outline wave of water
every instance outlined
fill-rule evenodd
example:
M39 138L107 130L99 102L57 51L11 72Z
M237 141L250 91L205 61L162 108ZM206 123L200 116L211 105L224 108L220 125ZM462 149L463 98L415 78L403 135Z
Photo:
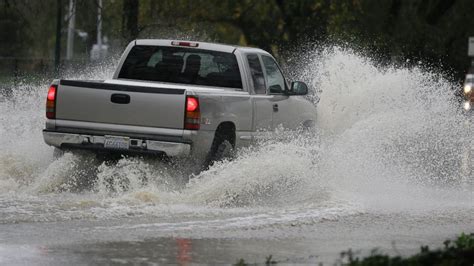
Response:
M40 85L25 84L16 87L12 95L0 97L0 213L0 223L137 217L173 216L221 221L222 226L229 226L229 219L244 227L249 224L296 223L309 223L368 212L412 212L472 208L473 179L470 152L473 148L469 141L473 128L459 112L453 92L455 85L439 74L419 67L406 68L378 67L368 58L349 50L336 47L330 47L311 56L300 76L312 82L319 92L317 106L318 120L315 132L297 134L283 130L278 130L279 141L267 140L254 147L240 151L235 161L218 163L186 184L187 175L182 161L171 164L147 158L123 158L114 162L103 162L90 155L69 153L57 160L53 160L51 147L44 144L41 133L44 123L44 105L48 81ZM75 78L101 79L110 77L112 67L70 77Z

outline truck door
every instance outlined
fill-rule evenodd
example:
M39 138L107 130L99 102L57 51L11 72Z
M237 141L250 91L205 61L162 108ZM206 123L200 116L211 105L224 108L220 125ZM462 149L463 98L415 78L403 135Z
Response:
M263 68L258 55L256 54L247 54L246 59L249 67L247 68L249 69L252 82L251 82L253 89L252 99L254 112L253 115L253 129L257 131L272 131L272 104L271 100L272 96L267 95L265 80L265 76L263 72ZM265 135L260 133L255 134L258 135Z
M267 89L271 97L273 116L272 128L283 127L293 129L299 126L301 122L299 116L298 109L299 111L299 105L296 98L284 94L284 90L288 89L285 79L276 61L272 57L265 55L261 56L265 71L265 77Z

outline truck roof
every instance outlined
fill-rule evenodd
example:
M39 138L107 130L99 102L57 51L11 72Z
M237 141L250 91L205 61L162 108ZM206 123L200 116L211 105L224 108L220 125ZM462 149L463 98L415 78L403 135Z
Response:
M249 52L257 52L266 54L270 54L262 49L257 48L241 46L224 44L216 43L182 40L158 39L138 39L131 42L135 42L135 45L146 45L167 46L171 47L176 46L183 46L200 49L211 50L223 52L232 53L237 49Z

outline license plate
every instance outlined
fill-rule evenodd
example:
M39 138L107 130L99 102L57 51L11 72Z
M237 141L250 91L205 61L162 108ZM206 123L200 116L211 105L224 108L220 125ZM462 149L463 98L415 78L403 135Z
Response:
M129 138L127 137L107 136L105 136L104 147L105 148L112 149L116 149L125 150L129 149Z

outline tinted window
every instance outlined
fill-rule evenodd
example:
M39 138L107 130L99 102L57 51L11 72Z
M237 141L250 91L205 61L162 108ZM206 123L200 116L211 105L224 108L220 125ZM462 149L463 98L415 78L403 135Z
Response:
M179 47L144 46L134 46L126 59L119 74L119 78L177 83L234 88L242 88L242 84L239 70L236 58L234 54L221 52Z
M274 59L268 56L262 56L262 60L265 67L266 73L266 79L267 87L270 93L283 93L283 92L285 88L285 81L283 76L279 68Z
M249 68L252 76L252 80L254 85L254 89L256 94L264 94L266 93L264 76L261 64L259 59L257 55L255 54L254 54L247 55L247 57Z

